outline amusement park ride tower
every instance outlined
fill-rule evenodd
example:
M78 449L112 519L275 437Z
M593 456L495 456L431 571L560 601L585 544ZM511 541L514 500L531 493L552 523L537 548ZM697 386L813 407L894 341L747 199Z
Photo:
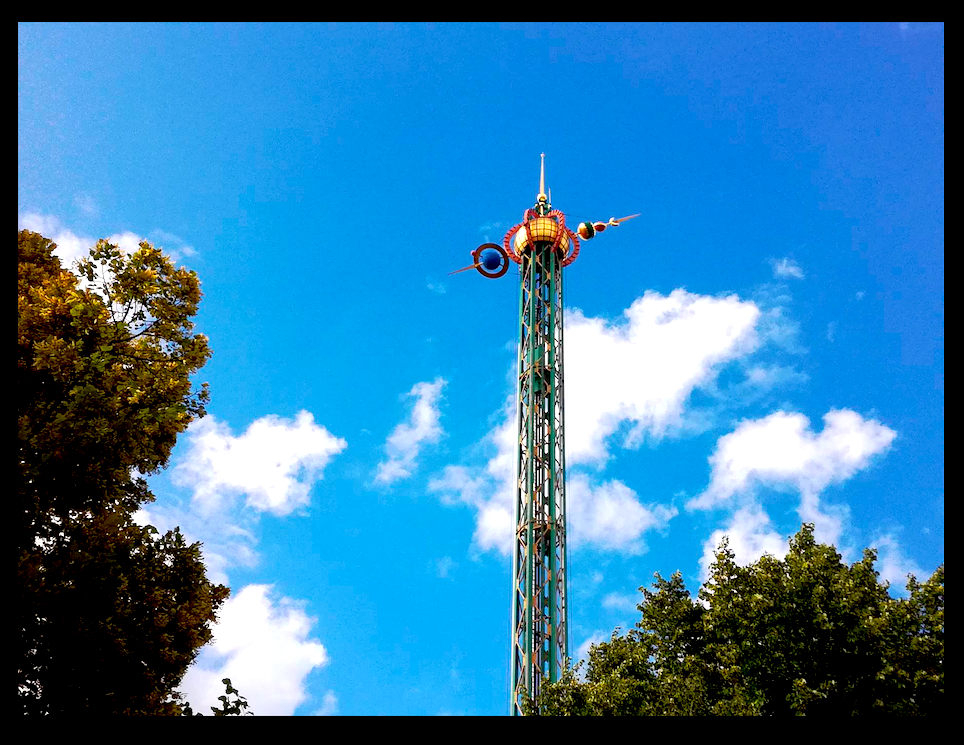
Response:
M525 698L537 696L543 683L557 681L567 662L569 617L566 533L567 522L565 476L563 341L563 270L579 256L580 242L637 215L601 222L580 222L575 233L567 227L563 212L553 209L546 191L543 153L539 189L535 205L525 212L523 222L509 229L501 244L485 243L472 252L474 263L458 272L474 268L487 278L499 278L507 272L510 261L519 265L520 277L517 422L518 426L518 452L515 497L515 534L512 575L511 714L522 715Z

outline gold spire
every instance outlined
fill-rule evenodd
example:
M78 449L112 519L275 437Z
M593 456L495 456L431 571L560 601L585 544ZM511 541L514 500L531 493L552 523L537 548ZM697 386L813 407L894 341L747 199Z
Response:
M545 153L541 153L540 185L537 197L537 202L543 202L547 200L545 186Z

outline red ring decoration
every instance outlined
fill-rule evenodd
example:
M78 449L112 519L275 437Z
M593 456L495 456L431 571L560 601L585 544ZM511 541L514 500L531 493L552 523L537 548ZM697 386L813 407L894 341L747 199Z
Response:
M571 250L568 255L563 259L562 266L566 267L576 260L580 251L580 242L577 234L568 228L565 223L565 214L558 210L551 210L546 217L557 217L561 228L553 244L553 250L558 250L564 233L570 237ZM527 240L531 244L532 240L528 225L530 218L541 217L535 209L529 208L524 213L524 221L510 228L505 235L503 241L504 253L515 263L521 263L521 257L514 252L511 244L512 238L517 231L525 227Z
M560 210L551 210L546 217L558 217L559 230L553 243L552 250L557 251L561 244L563 236L568 233L565 223L565 216Z
M472 253L474 262L477 266L475 267L478 272L487 278L494 279L502 277L508 270L509 261L506 253L500 245L492 243L485 243L476 248ZM488 272L482 265L480 259L482 252L488 249L496 250L502 257L502 264L500 268L494 272Z
M575 261L579 254L580 248L580 242L578 236L572 231L567 228L566 230L570 237L572 247L570 253L563 261L561 266L566 267Z
M503 246L508 257L517 264L521 263L521 259L514 251L511 246L511 238L522 227L524 223L521 223L511 227L504 237L503 242Z

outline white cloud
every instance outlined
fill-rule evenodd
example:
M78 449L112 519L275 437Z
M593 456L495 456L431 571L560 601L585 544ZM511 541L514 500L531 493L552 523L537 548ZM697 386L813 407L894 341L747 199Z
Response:
M569 311L566 329L566 456L570 476L568 497L571 541L635 555L646 550L641 536L649 529L663 530L676 509L660 505L644 506L629 487L615 480L593 488L585 475L573 474L571 467L580 463L602 465L609 456L609 439L626 422L631 428L622 445L636 448L646 434L657 436L681 424L685 402L696 387L710 384L725 363L753 351L760 344L754 327L761 315L758 306L735 297L708 297L677 290L667 296L648 291L625 311L620 323L588 317L577 309ZM508 555L512 548L517 449L515 394L504 405L499 424L488 433L479 448L494 453L483 467L473 469L451 464L429 482L429 491L438 494L444 503L464 505L476 510L475 546L483 551L493 549Z
M123 231L123 232L112 234L107 238L108 242L119 247L124 253L130 255L139 249L140 245L145 239L139 235L131 231Z
M783 558L788 550L788 541L774 530L768 516L759 505L753 504L742 508L732 515L729 525L724 529L714 531L704 544L703 553L700 560L701 580L707 580L710 565L714 559L714 553L719 547L724 535L728 537L729 548L734 552L734 559L740 566L746 566L756 561L766 553L778 558Z
M43 215L36 213L26 213L18 217L18 229L24 229L39 233L53 241L58 246L54 253L60 259L65 267L71 267L75 261L87 255L90 248L96 244L96 239L79 236L62 226L58 218L51 215Z
M286 597L272 598L270 585L249 585L225 602L220 612L212 643L203 649L197 661L185 674L182 689L195 710L206 713L224 691L223 678L229 678L257 715L291 715L306 698L305 679L312 670L328 663L328 654L320 641L309 637L316 620L306 615L302 603ZM328 704L327 694L322 708Z
M84 193L75 195L74 202L75 206L86 216L91 217L98 216L99 210L95 200L88 194L82 194Z
M202 542L201 552L208 579L215 584L231 585L226 572L232 567L239 566L251 568L257 565L259 558L256 551L257 539L253 532L239 524L242 520L242 515L223 513L206 514L198 510L184 509L164 501L153 504L149 511L141 507L132 517L138 525L153 525L161 534L178 527L188 543Z
M471 469L463 466L451 465L445 467L439 476L434 477L430 480L428 490L439 495L442 502L450 506L458 504L475 507L480 507L489 497L490 484L484 473L473 477Z
M583 660L588 660L591 647L602 643L610 641L610 635L605 632L596 630L578 646L576 650L576 661Z
M162 247L164 251L170 255L174 261L178 261L182 257L187 257L196 255L197 251L182 238L172 233L159 229L155 229L150 234L156 245Z
M322 705L314 714L316 716L335 716L338 712L338 700L333 691L327 691L323 698Z
M643 534L652 530L665 531L670 520L679 513L676 508L657 504L643 505L634 491L620 481L614 479L594 488L586 474L577 473L569 481L567 493L568 520L567 537L574 548L584 545L638 556L648 550L642 538Z
M604 596L601 602L602 607L608 610L627 612L635 612L640 601L636 596L612 592Z
M566 432L567 464L604 463L609 454L607 440L625 422L632 426L622 445L636 447L647 433L657 437L681 423L684 404L694 389L711 381L724 363L751 352L759 343L755 327L760 317L760 308L733 295L725 297L700 296L678 288L667 296L648 291L625 311L621 323L588 317L577 309L569 311L566 328Z
M846 526L849 512L845 505L822 505L819 494L830 484L843 482L869 465L873 457L886 451L897 434L892 429L849 410L832 410L823 416L824 430L818 434L810 430L810 421L803 415L779 411L761 419L744 421L732 432L720 438L709 460L712 468L710 484L705 491L687 503L687 509L737 508L727 529L715 531L706 542L700 563L704 579L722 535L728 535L738 563L752 563L766 552L782 558L787 549L786 540L775 532L757 497L759 487L796 490L800 496L797 512L801 520L815 525L815 537L820 542L838 544Z
M437 377L432 383L420 382L413 387L407 395L415 399L408 421L399 424L386 442L387 460L379 465L376 477L377 482L388 484L411 475L417 466L416 462L423 443L437 443L443 435L443 430L439 423L440 417L438 402L445 380Z
M788 316L785 306L774 305L761 314L758 325L759 334L773 345L791 354L801 354L807 351L799 344L800 324Z
M878 550L878 559L877 568L880 578L890 583L892 592L899 594L906 595L906 587L908 575L912 574L920 581L926 580L928 576L915 561L906 555L896 538L893 534L885 534L876 538L872 544Z
M197 251L177 236L159 229L151 231L151 243L161 249L175 263L182 261L184 257L195 255ZM112 244L116 245L125 253L129 255L138 250L142 242L149 241L144 237L131 231L123 231L111 235L106 239Z
M315 423L309 412L301 412L294 421L269 416L255 421L242 436L234 437L228 426L211 417L194 422L186 433L186 448L176 450L172 484L190 489L191 499L176 497L162 500L134 514L138 524L153 524L161 533L179 526L189 544L200 541L208 577L212 582L229 585L228 570L238 566L251 568L259 564L257 531L258 513L266 510L282 516L308 503L310 492L330 458L345 448L345 441L335 437ZM236 498L246 494L244 501Z
M472 469L459 465L447 465L440 475L430 479L428 492L438 494L443 504L468 506L476 511L476 527L473 542L480 551L495 550L507 556L512 549L515 515L514 511L517 446L515 430L515 408L513 400L507 400L503 406L501 422L487 434L481 447L495 452L483 468Z
M477 526L475 536L476 543L480 549L485 550L495 548L505 555L510 554L514 531L514 517L511 510L502 505L491 502L481 506L477 516Z
M665 531L677 508L656 504L644 505L634 491L620 481L613 480L594 487L587 474L576 473L567 480L567 538L572 548L585 546L637 556L647 550L642 535L651 530ZM429 491L438 494L444 503L466 505L476 510L476 529L473 543L482 551L494 549L505 555L511 552L514 534L515 464L505 457L514 441L511 427L504 424L490 434L490 438L501 442L497 455L490 460L486 472L475 473L462 466L446 466L441 475L429 481ZM505 432L510 434L509 443L505 442Z
M478 230L483 236L484 242L495 242L501 244L502 240L502 234L509 228L509 223L498 221L493 221L479 226Z
M276 416L267 416L254 421L243 435L235 437L228 426L209 416L192 424L187 431L188 451L175 468L172 479L175 484L193 489L193 501L207 514L219 510L234 496L245 495L246 505L257 510L283 515L308 504L313 484L322 478L324 469L330 460L347 446L346 441L333 435L315 422L311 412L301 411L293 421Z
M141 507L133 514L131 518L134 523L142 527L149 525L157 526L154 521L154 516L147 510Z
M714 531L704 544L704 549L700 561L700 577L703 582L707 579L710 565L723 537L727 535L729 548L734 552L736 563L745 567L767 554L782 560L789 550L789 540L775 531L769 518L760 505L752 504L739 509L731 516L730 523L726 528ZM912 558L908 557L893 534L886 534L878 536L871 544L878 552L877 570L881 579L890 583L892 592L906 596L907 575L912 574L919 579L925 576L924 572Z
M448 578L458 565L451 557L446 556L434 561L433 564L435 572L439 578Z
M803 385L809 381L808 375L790 366L757 364L746 370L746 382L757 390L768 391L778 387Z
M804 273L797 263L793 260L785 257L781 259L770 259L774 277L783 279L784 278L804 279Z
M835 339L838 322L832 321L828 323L826 331L826 338L829 342L833 343Z
M450 465L445 467L440 475L430 479L428 491L439 495L442 502L450 505L461 504L476 510L476 526L474 541L476 547L483 551L494 549L507 556L511 550L514 527L514 514L512 510L513 491L511 481L507 487L493 482L489 474L483 471L475 475L467 467Z
M85 257L98 240L93 238L79 236L62 225L56 216L29 213L19 216L18 227L40 233L58 245L55 253L66 266L70 266L78 259ZM144 239L132 231L124 231L110 236L106 239L113 244L118 245L124 252L129 254L136 250Z
M778 411L762 419L743 421L735 431L720 438L709 460L712 467L711 482L705 491L686 505L690 509L705 509L728 504L736 494L750 494L757 485L792 486L804 494L816 495L830 484L842 482L867 466L873 456L886 450L896 435L894 431L875 420L865 419L855 412L847 409L831 411L824 415L824 430L818 434L810 430L810 420L803 415Z
M87 236L79 236L64 226L56 216L36 213L26 213L18 216L18 229L25 229L39 233L52 240L58 246L54 253L61 259L64 267L71 267L75 261L86 256L91 248L97 243L97 239ZM152 237L178 246L176 247L166 246L164 249L174 262L180 261L182 257L194 255L196 251L177 236L158 229L151 232ZM107 240L121 248L125 253L130 254L137 250L140 243L147 239L132 231L126 230L109 235ZM82 195L76 199L77 206L90 216L96 215L96 206L90 198Z

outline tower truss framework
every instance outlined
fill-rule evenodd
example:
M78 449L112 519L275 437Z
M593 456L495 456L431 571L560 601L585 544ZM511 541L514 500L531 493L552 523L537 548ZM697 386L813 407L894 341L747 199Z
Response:
M568 660L568 629L564 412L563 320L563 268L570 243L578 250L578 238L566 229L564 217L549 206L542 193L535 209L529 210L515 242L521 278L519 315L520 337L518 352L518 451L515 505L515 544L513 560L511 662L511 714L522 715L525 698L536 698L544 683L557 681ZM507 249L513 231L506 236Z
M569 627L566 487L565 480L563 326L563 269L573 263L580 253L580 239L587 240L640 214L579 224L574 232L567 227L565 213L553 209L545 188L545 157L543 153L539 190L534 208L526 210L522 222L507 230L501 246L487 242L472 251L473 263L449 273L456 274L474 269L491 280L505 275L512 261L520 266L517 426L517 465L515 489L515 540L512 571L512 587L510 709L513 715L525 714L527 701L536 700L545 684L558 681L568 662L568 631Z

